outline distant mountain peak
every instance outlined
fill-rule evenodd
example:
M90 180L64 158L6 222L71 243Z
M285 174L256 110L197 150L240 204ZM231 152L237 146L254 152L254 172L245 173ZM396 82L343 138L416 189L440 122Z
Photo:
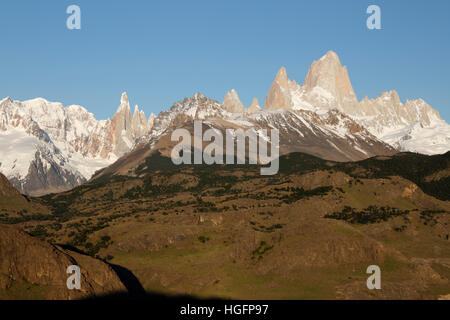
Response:
M287 84L288 79L287 76L287 71L285 67L283 66L282 66L277 73L275 79L275 81L279 83L281 87L282 86L286 86Z
M0 104L5 103L3 102L7 102L11 103L12 101L12 100L8 95L7 97L1 100L0 99Z
M223 101L223 105L226 111L233 113L241 113L244 111L244 107L235 89L230 90L232 91L227 92L225 96Z
M388 90L390 91L383 92L379 98L382 99L389 99L393 101L397 104L400 103L401 103L400 97L397 91L395 90Z
M194 100L202 100L206 99L206 96L203 94L199 92L195 92L192 98Z
M128 104L129 102L128 97L126 92L123 92L121 96L121 105Z
M252 102L250 106L245 110L248 113L252 113L257 112L262 110L262 108L260 107L258 99L255 97Z
M320 108L324 108L328 109L335 108L345 112L350 111L354 111L357 107L358 102L348 75L347 68L342 66L338 56L334 51L330 51L320 59L313 62L309 69L302 86L307 96L309 96L309 102Z
M323 56L318 60L321 61L327 60L332 61L340 65L341 65L341 63L338 55L334 51L330 50Z
M281 67L277 73L271 87L270 88L265 100L264 107L265 110L290 109L291 109L292 105L291 96L289 88L289 82L287 76L287 72L285 67Z

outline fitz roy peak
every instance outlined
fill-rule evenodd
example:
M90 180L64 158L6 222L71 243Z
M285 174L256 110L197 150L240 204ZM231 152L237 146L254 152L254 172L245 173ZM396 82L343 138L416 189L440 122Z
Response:
M415 152L426 154L441 154L450 150L450 126L440 116L438 112L421 99L407 101L402 103L396 91L385 92L379 98L371 99L366 97L362 100L358 101L349 78L346 66L342 66L339 58L336 53L330 51L320 59L313 62L306 76L302 85L288 79L286 70L283 66L279 71L267 95L264 110L276 110L280 109L293 110L308 110L320 113L334 108L351 117L375 136L399 150Z
M144 113L136 108L132 118L127 94L123 93L121 99L121 104L112 120L96 120L94 115L81 106L72 105L65 108L61 103L51 102L41 98L20 102L7 98L0 101L0 172L6 176L20 192L33 195L69 189L84 182L92 176L94 172L112 163L127 152L131 150L138 139L150 131L154 116L147 119Z

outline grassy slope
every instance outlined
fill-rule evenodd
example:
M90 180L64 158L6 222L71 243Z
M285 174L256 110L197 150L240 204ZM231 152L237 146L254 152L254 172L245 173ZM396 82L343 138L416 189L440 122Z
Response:
M52 219L37 223L45 228L45 232L36 232L36 223L24 222L24 227L42 238L55 242L71 244L94 255L110 258L112 262L126 267L133 271L147 290L172 294L186 293L202 297L315 299L393 297L415 297L434 298L450 290L448 273L449 243L447 238L449 218L445 213L433 214L432 223L426 224L420 213L425 210L450 210L449 202L437 200L431 196L446 200L447 177L429 182L426 177L450 168L448 155L429 157L411 154L344 164L325 161L305 154L291 154L281 159L280 174L274 177L261 177L257 166L172 167L164 157L154 156L136 170L141 178L104 176L69 192L44 197L36 200L52 209ZM323 215L342 210L345 205L361 210L370 206L387 206L401 210L412 210L407 214L408 222L401 216L373 224L352 224L332 219L325 219ZM378 264L382 268L385 293L367 293L365 268L370 264ZM429 194L423 194L420 190L410 197L402 196L412 180ZM421 268L419 273L414 263L419 257L432 269ZM448 281L433 281L434 272ZM319 187L331 187L325 194L317 191ZM404 231L394 231L405 225Z

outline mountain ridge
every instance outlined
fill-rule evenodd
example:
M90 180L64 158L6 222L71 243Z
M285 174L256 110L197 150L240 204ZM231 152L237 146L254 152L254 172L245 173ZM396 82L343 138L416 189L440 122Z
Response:
M96 178L110 171L123 175L133 174L136 168L140 166L150 154L158 152L166 156L170 162L170 151L177 142L171 141L170 137L173 130L181 128L187 129L193 137L193 121L202 121L205 128L212 128L225 134L225 129L236 129L249 130L259 134L262 129L269 130L276 127L279 131L280 143L280 154L285 154L293 152L305 152L325 159L337 161L352 161L364 159L376 155L392 155L398 151L378 139L352 119L341 112L334 109L319 114L308 110L278 110L231 113L227 111L215 100L210 99L197 92L193 97L177 102L167 111L159 114L149 135L142 139L138 147L109 167L94 176Z
M4 173L22 193L38 194L50 190L60 191L71 188L84 182L91 177L94 172L110 164L131 149L136 141L150 130L154 118L152 114L148 120L143 112L137 109L132 117L127 95L124 91L121 98L121 104L112 120L96 120L93 114L87 111L84 107L73 105L65 107L61 103L50 102L42 98L31 99L21 102L6 98L0 102L0 144L3 155L0 161L0 172Z
M312 63L301 85L289 79L285 67L280 68L268 92L262 109L256 97L248 108L244 107L235 88L227 92L222 103L207 98L199 93L174 104L170 109L148 117L136 105L132 114L127 93L122 93L119 107L111 120L98 120L83 107L75 105L64 107L60 104L38 98L21 102L8 97L0 101L0 146L4 155L0 163L0 169L21 192L38 194L69 189L86 181L97 171L108 166L137 147L148 143L151 149L165 133L192 120L201 120L222 129L228 126L255 130L274 126L283 130L285 145L291 145L284 152L302 151L336 161L358 160L376 155L390 154L396 150L417 152L425 154L442 154L450 150L450 126L440 116L438 112L421 99L401 101L396 90L389 91L374 99L364 98L358 102L347 69L334 51L328 51L324 56ZM363 138L355 134L350 127L358 129ZM332 120L334 127L329 125Z
M366 97L358 101L350 80L346 67L341 65L338 55L332 51L328 51L321 59L314 61L309 69L302 85L288 79L285 67L280 68L266 97L268 110L277 109L285 109L321 111L335 108L348 115L365 127L374 135L385 142L402 151L409 151L427 154L442 154L450 150L450 126L440 117L439 112L431 107L422 99L408 100L403 104L395 90L383 92L380 97L370 99ZM408 130L409 126L414 126L416 130ZM275 106L271 105L272 101L276 101Z

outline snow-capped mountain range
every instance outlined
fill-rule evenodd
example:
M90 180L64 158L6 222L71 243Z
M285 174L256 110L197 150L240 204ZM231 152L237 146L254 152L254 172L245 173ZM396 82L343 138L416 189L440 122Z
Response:
M259 133L261 129L277 128L280 132L280 152L285 153L297 151L309 153L329 160L346 161L358 160L379 154L393 154L396 150L387 144L379 140L367 130L350 117L335 109L331 109L327 111L313 112L309 110L265 110L248 108L237 112L229 112L224 104L206 97L197 92L192 98L186 98L182 101L176 103L167 111L161 112L155 120L149 135L142 138L141 142L150 144L150 149L154 148L157 142L177 128L188 125L194 120L201 121L208 126L220 130L228 128L241 128L245 130L254 130ZM236 95L233 99L238 102L239 98L234 90L228 94Z
M280 129L279 140L280 154L295 152L305 152L326 159L340 161L348 161L359 160L378 155L392 155L398 151L394 148L378 139L350 117L335 109L316 113L308 110L260 110L256 109L252 112L249 108L240 112L229 112L224 105L215 100L210 99L197 92L193 97L187 98L174 104L168 111L161 112L155 120L152 129L148 135L140 139L138 146L111 166L94 175L93 179L109 174L128 175L134 176L139 174L136 169L148 166L146 159L152 154L157 152L170 160L171 151L178 142L171 140L171 134L175 129L182 128L187 129L193 135L193 121L201 121L205 131L209 128L219 131L225 136L225 129L240 129L253 131L257 134L263 134L269 142L270 136L266 134L260 129L270 130L274 128ZM251 158L257 155L246 154ZM204 147L210 143L204 143Z
M330 51L320 59L313 62L302 85L288 78L286 69L281 67L270 88L262 109L256 97L249 108L244 108L235 89L226 93L223 103L208 98L198 93L175 104L167 111L163 111L156 117L152 114L149 119L136 107L132 116L127 94L122 94L120 106L112 120L96 120L94 116L81 106L64 107L59 103L49 102L41 98L20 102L7 98L0 101L0 170L22 193L39 194L68 189L90 179L94 172L110 165L125 154L127 158L144 156L147 152L133 153L144 146L151 152L167 146L167 136L174 128L191 125L193 120L202 120L205 125L221 130L237 127L257 131L261 129L276 128L280 129L280 152L285 153L297 151L308 153L330 160L345 161L359 160L377 155L392 154L398 151L410 151L428 154L444 153L450 149L450 126L440 117L439 113L421 99L402 102L395 91L386 92L376 99L365 98L358 101L349 78L346 67L342 66L336 53ZM129 171L119 170L122 175Z
M407 101L403 104L395 90L386 92L376 99L365 98L358 101L349 78L346 67L341 65L339 58L336 53L330 51L320 59L313 62L302 85L288 79L285 68L280 69L270 89L265 102L264 109L269 110L285 109L290 110L310 110L316 112L332 109L336 109L351 117L379 139L390 144L401 151L408 151L426 154L440 154L450 150L450 126L440 116L438 112L421 99Z
M144 113L136 107L132 117L127 95L123 92L120 105L112 120L96 120L94 115L81 106L72 105L65 108L62 104L48 101L41 98L20 102L7 98L0 101L0 172L7 176L14 186L23 193L38 194L53 191L60 191L76 186L90 178L96 171L112 163L124 154L132 149L136 140L150 131L154 118L154 114L147 119Z

